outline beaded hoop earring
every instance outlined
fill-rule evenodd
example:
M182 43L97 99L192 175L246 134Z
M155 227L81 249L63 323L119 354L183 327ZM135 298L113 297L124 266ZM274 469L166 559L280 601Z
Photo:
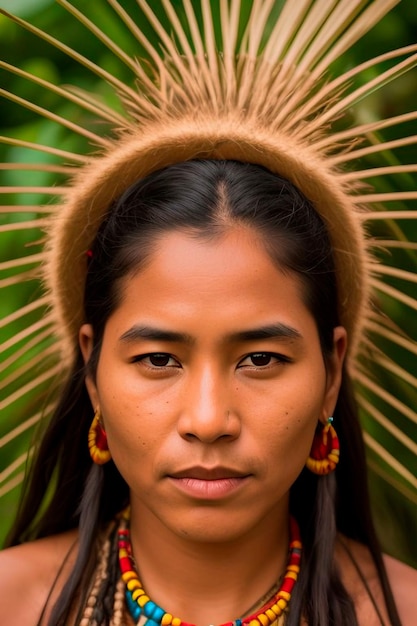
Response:
M108 448L106 433L101 423L101 417L100 410L97 408L88 434L88 444L90 455L95 464L102 465L108 462L111 458L111 454Z
M307 458L306 467L312 472L319 475L325 475L331 473L336 467L339 461L340 451L339 440L336 431L332 425L333 417L329 417L326 424L322 429L318 428L315 433L309 457Z

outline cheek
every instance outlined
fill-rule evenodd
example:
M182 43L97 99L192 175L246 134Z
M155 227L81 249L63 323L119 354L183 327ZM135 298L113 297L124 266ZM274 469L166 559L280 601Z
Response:
M113 458L117 462L117 457L122 456L124 451L127 456L131 450L141 451L141 455L146 454L147 449L152 447L152 436L153 430L149 428L149 423L153 417L151 408L144 406L135 390L133 385L126 385L126 380L119 368L111 368L105 358L102 358L97 373L97 386L103 420Z
M173 408L175 403L170 401L170 394L163 394L138 381L137 377L132 370L118 363L114 366L112 360L103 352L97 373L97 385L103 419L113 460L121 474L130 486L139 485L141 489L147 491L155 469L173 430Z
M103 418L106 430L110 448L119 447L122 451L125 450L127 454L131 451L135 451L145 455L153 449L158 439L158 434L155 425L156 420L152 411L148 411L144 408L140 409L135 402L129 403L126 399L123 401L109 402L104 399L102 403Z
M289 407L283 407L283 413L276 412L274 421L265 421L258 430L259 435L262 439L261 446L271 457L278 458L291 466L294 462L298 467L300 461L304 462L309 453L315 430L317 423L317 411L307 412L304 406L300 412L298 407Z
M305 410L300 411L298 407L287 406L281 415L277 415L275 422L271 424L265 424L265 428L262 428L263 434L262 440L258 439L258 454L260 453L264 461L263 468L264 476L267 477L268 491L275 493L287 493L303 469L310 452L317 421L314 411L310 413Z
M303 376L289 377L285 384L277 385L267 393L259 395L257 410L258 420L254 421L255 431L262 448L275 458L282 459L289 466L302 466L309 453L317 423L321 416L325 394L325 375L319 373L310 373ZM301 385L300 381L304 381Z
M270 421L274 421L274 414L279 416L279 421L284 423L293 422L305 423L312 419L317 421L321 415L326 393L326 378L324 367L317 366L314 371L309 367L289 369L287 374L275 382L257 391L257 399L252 399L252 403L255 403Z
M152 414L141 413L135 405L130 406L126 399L122 402L103 402L103 414L106 419L105 424L110 452L114 463L122 476L131 489L146 494L151 492L155 462L158 455L160 437L156 428L151 427Z

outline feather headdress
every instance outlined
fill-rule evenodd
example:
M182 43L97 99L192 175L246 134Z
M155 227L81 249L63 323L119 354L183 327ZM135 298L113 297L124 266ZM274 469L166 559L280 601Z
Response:
M417 199L416 164L401 164L393 158L382 166L377 155L417 143L417 135L379 140L378 133L417 121L417 111L381 120L355 121L350 111L362 100L417 65L417 44L382 54L335 75L328 72L357 40L361 38L396 4L396 0L301 0L297 2L218 0L148 2L141 0L128 13L125 1L107 0L106 7L137 48L138 54L128 52L68 0L56 1L106 47L120 64L109 71L46 32L12 15L7 18L58 50L107 85L107 99L73 86L61 86L3 61L0 68L17 75L75 107L77 115L57 113L1 88L0 95L59 125L90 143L90 152L68 149L53 142L1 137L0 141L31 155L30 163L14 162L2 166L6 173L17 172L21 181L34 170L56 175L58 184L15 186L6 182L3 193L17 193L17 205L2 207L5 222L0 232L46 232L46 243L36 241L32 251L10 250L10 257L1 263L3 293L40 276L44 286L29 303L7 314L1 323L6 340L3 345L2 419L0 436L1 458L8 459L7 447L32 429L49 407L43 405L46 391L71 360L83 316L82 299L86 269L86 253L111 202L138 178L169 164L195 158L225 158L257 163L291 180L311 201L327 223L334 250L340 293L340 316L350 335L349 364L362 411L371 464L413 502L417 501L415 410L417 377L408 364L417 358L417 344L394 322L397 303L416 311L416 243L410 242L401 225L417 220L417 211L406 204ZM8 461L0 472L0 496L8 493L21 479L24 454ZM378 183L400 175L414 182L401 192ZM24 198L38 195L58 199L28 206ZM356 81L366 71L373 76L366 84ZM393 392L387 379L398 381ZM144 30L154 32L155 45ZM351 115L351 125L341 123ZM132 81L121 79L128 72Z

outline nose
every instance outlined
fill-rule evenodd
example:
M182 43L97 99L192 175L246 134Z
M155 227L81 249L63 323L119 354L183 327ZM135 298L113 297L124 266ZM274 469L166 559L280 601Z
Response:
M183 409L178 421L178 433L187 440L199 440L205 443L212 443L220 439L235 440L241 433L241 421L238 414L231 405L230 388L230 381L225 380L227 377L206 367L188 377L188 383L184 391Z

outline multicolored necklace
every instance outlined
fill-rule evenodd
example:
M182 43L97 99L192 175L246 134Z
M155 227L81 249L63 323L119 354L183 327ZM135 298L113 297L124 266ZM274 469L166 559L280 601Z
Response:
M122 578L126 586L126 599L129 612L137 625L141 617L146 618L146 626L195 626L173 616L151 600L143 588L134 566L128 524L130 515L125 511L118 532L118 540L119 562ZM290 601L292 592L300 570L300 563L302 547L298 525L295 519L290 517L290 534L289 555L285 573L278 591L256 612L246 617L222 624L221 626L269 626L279 618L287 608Z

